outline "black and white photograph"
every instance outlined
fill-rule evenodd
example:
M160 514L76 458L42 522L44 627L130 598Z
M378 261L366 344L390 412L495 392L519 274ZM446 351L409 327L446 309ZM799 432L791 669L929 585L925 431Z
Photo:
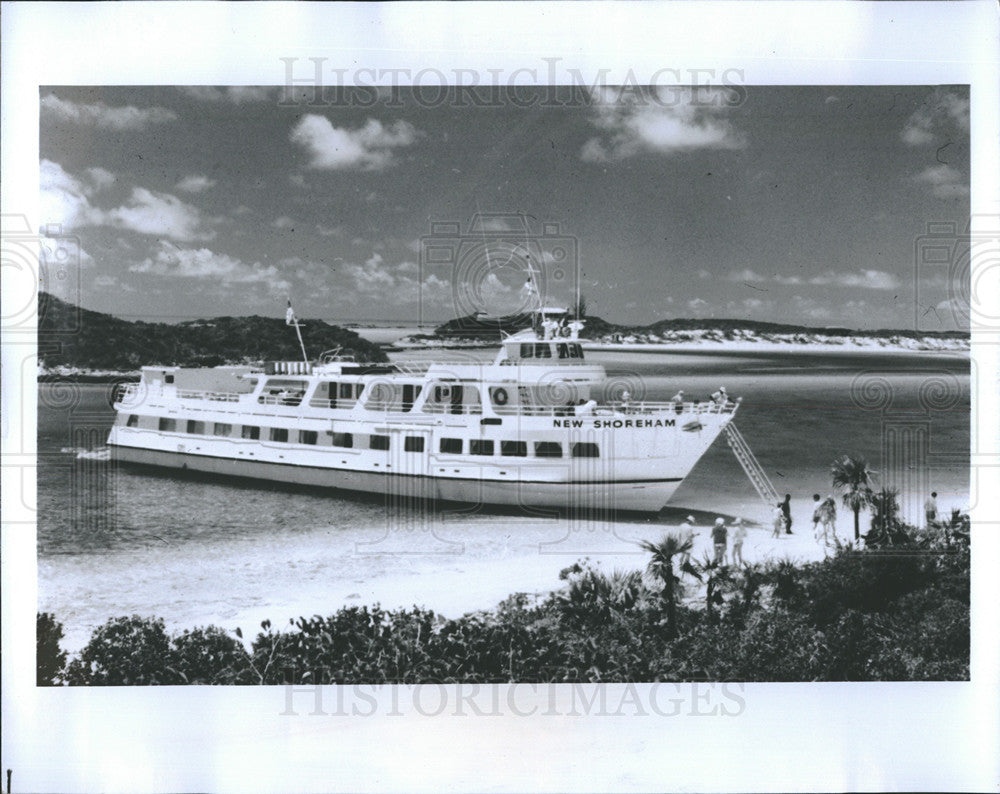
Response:
M54 705L127 698L134 719L158 703L225 703L227 715L264 707L292 732L360 730L372 739L405 712L411 730L452 737L464 721L486 743L490 716L521 741L553 725L583 754L599 739L590 722L616 716L647 748L660 722L708 715L697 733L742 736L743 718L791 707L772 685L796 685L827 699L835 686L972 686L976 680L973 566L979 544L995 555L996 515L990 513L997 322L989 306L1000 236L993 174L983 190L976 121L996 112L955 69L911 79L758 79L742 65L682 69L647 57L614 72L545 51L523 55L524 66L459 71L418 55L413 69L378 70L357 55L288 49L269 59L270 79L40 79L36 85L37 211L4 201L4 383L32 381L3 411L6 461L16 423L33 460L31 482L5 471L6 502L20 493L29 517L5 523L4 568L26 555L34 576L19 626L33 613L32 697ZM245 769L225 784L203 766L157 778L153 759L141 775L126 761L93 779L104 790L308 790L406 788L407 778L253 778ZM524 770L509 778L454 776L467 789L697 788L689 769L675 782L652 771L571 779ZM840 779L708 777L709 790L878 785L845 769ZM93 790L77 772L25 774L6 756L7 790ZM928 778L901 773L893 785L920 789ZM357 18L403 21L408 12L358 13Z

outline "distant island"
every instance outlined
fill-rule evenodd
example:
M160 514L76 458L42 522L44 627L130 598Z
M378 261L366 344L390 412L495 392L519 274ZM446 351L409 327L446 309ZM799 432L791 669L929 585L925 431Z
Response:
M302 354L294 331L282 319L257 316L241 317L222 317L171 324L123 320L108 314L83 309L43 292L39 297L39 379L99 379L124 372L135 372L145 365L204 367L228 364L248 364L271 360L300 360ZM301 331L307 352L314 358L324 352L338 347L362 361L383 362L388 358L379 346L362 338L355 332L317 320L302 320Z
M929 332L904 329L857 330L840 327L815 327L737 319L664 319L648 325L628 325L612 323L600 317L587 315L581 338L588 342L585 346L614 348L620 346L681 349L695 347L744 347L803 346L860 349L889 349L939 351L969 351L971 334L960 331ZM437 327L433 333L413 335L397 341L394 346L402 348L435 347L474 347L496 345L502 334L514 333L531 325L530 314L516 314L505 317L493 318L475 315L453 319Z

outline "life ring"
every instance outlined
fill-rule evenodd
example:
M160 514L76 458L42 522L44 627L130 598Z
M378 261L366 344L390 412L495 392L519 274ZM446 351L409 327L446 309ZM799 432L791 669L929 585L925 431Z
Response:
M507 404L509 398L505 388L497 388L493 390L493 402L497 405L502 406Z
M559 332L561 337L567 338L571 336L571 329L563 325Z

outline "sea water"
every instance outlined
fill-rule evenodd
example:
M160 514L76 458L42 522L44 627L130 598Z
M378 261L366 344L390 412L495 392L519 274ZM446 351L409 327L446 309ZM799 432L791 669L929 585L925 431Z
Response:
M614 567L641 567L635 540L654 539L692 513L706 527L716 515L764 521L768 513L722 436L718 439L658 516L597 516L572 521L514 509L400 505L391 499L233 481L207 480L119 468L102 452L114 414L108 402L108 385L40 385L38 443L38 609L53 612L66 627L68 649L80 648L93 628L114 615L136 614L162 616L172 628L211 623L252 632L261 618L278 623L303 614L327 614L344 605L379 602L388 607L426 605L450 616L488 607L513 592L556 588L560 569L583 557ZM919 524L923 500L934 489L942 512L970 506L970 371L967 355L848 352L588 353L588 359L608 369L607 398L628 390L632 400L665 400L682 388L686 399L705 399L720 386L743 401L734 420L780 495L791 493L796 528L809 529L813 493L831 493L831 462L842 454L865 456L883 481L900 487L904 516ZM434 357L489 360L492 350L434 352ZM853 517L841 508L839 528L849 536ZM412 360L429 355L416 350L396 356Z

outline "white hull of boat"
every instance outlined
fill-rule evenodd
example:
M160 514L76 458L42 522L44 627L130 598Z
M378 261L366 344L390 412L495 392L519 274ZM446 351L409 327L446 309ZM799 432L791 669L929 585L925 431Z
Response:
M539 481L523 481L515 476L508 481L469 477L455 478L426 475L365 471L232 458L118 445L112 444L112 457L117 462L215 475L378 494L382 494L397 504L409 501L439 501L532 508L556 508L608 512L657 512L666 504L681 483L683 477L619 481L612 479L597 482Z

